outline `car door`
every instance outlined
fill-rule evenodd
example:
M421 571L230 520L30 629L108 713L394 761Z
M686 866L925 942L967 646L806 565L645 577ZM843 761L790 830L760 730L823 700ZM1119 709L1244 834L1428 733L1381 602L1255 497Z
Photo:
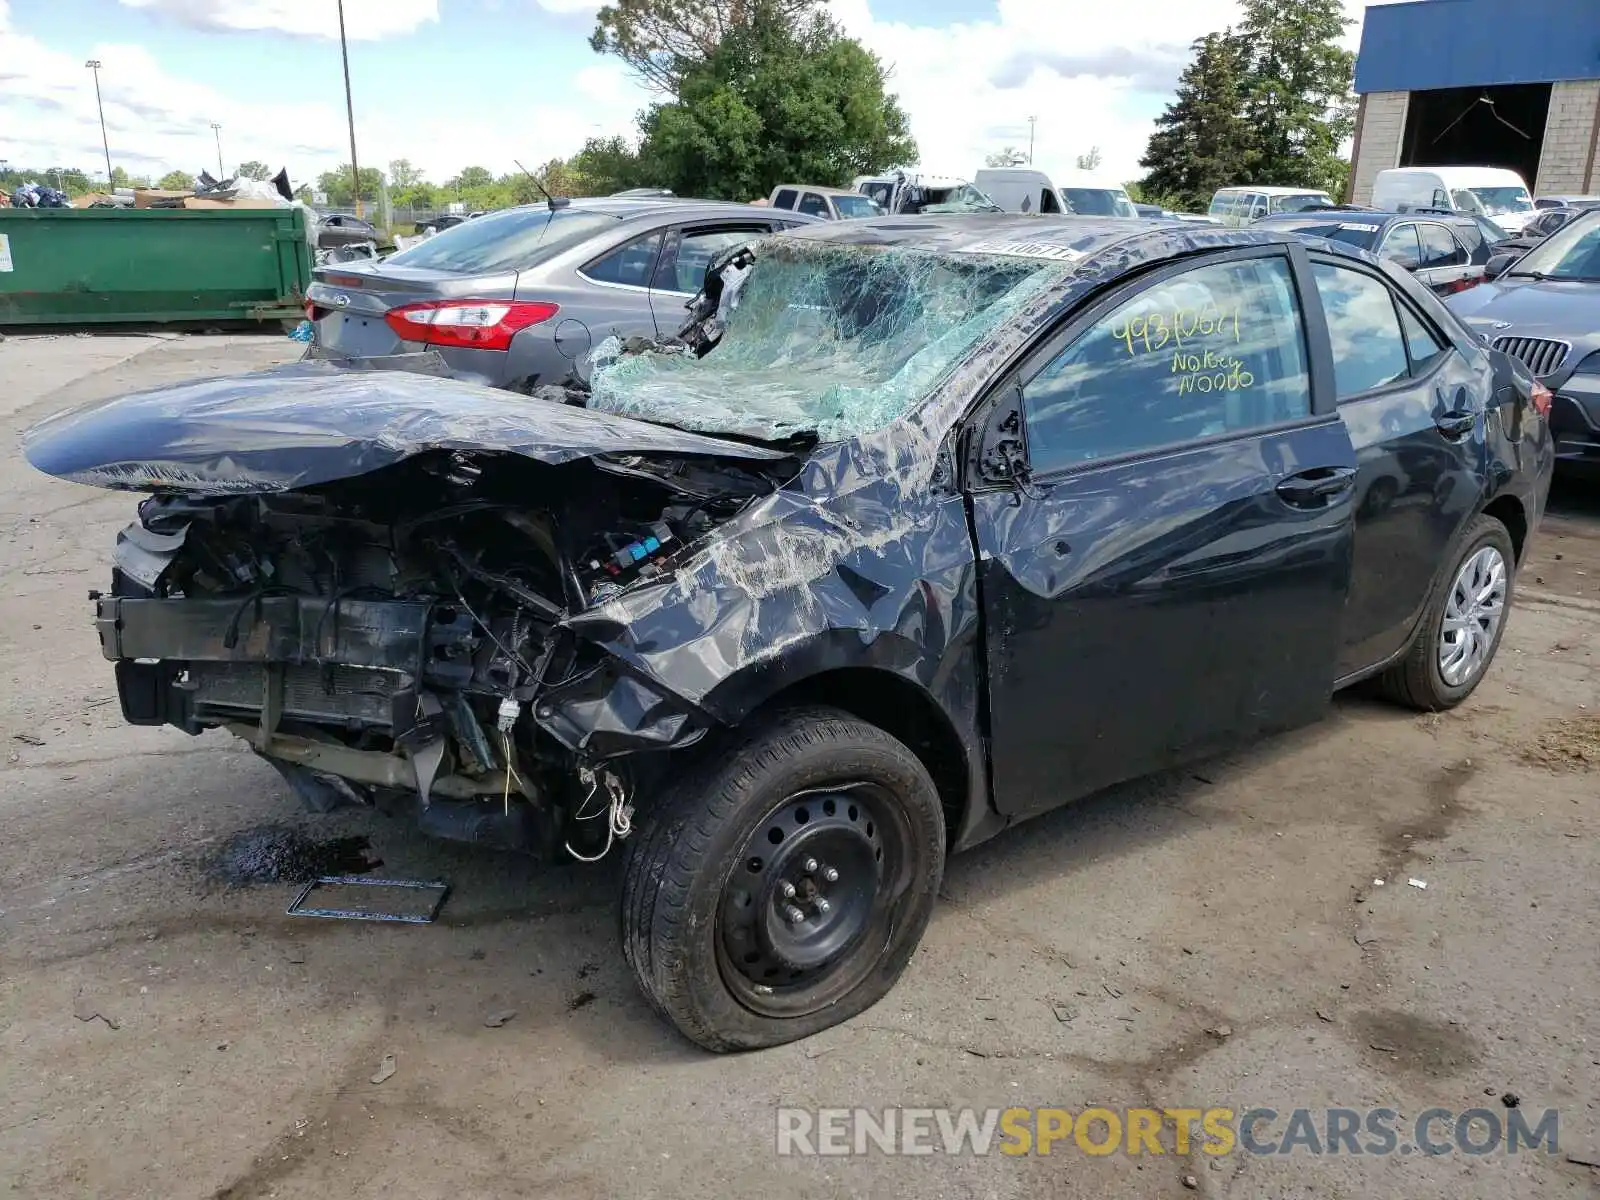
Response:
M569 364L573 374L587 380L589 373L588 357L592 348L608 337L657 336L650 287L666 236L661 228L640 231L617 244L607 247L576 270L583 292L581 303L563 305L561 317L551 335L560 361Z
M1313 276L1330 342L1339 409L1357 456L1354 557L1349 594L1342 618L1339 676L1348 678L1380 664L1404 648L1423 609L1436 571L1479 503L1481 466L1486 459L1485 413L1475 397L1483 395L1485 363L1473 361L1456 348L1424 310L1380 272L1350 260L1313 255Z
M686 303L701 289L706 269L715 258L728 249L766 235L772 231L775 222L755 220L721 220L682 225L668 230L664 247L654 273L650 297L657 337L675 336L684 324Z
M1112 292L1045 341L1002 385L969 440L970 504L979 557L995 802L1007 814L1022 815L1261 733L1314 720L1328 701L1351 554L1355 452L1334 407L1324 336L1301 297L1310 287L1303 248L1275 245L1228 250L1177 263Z

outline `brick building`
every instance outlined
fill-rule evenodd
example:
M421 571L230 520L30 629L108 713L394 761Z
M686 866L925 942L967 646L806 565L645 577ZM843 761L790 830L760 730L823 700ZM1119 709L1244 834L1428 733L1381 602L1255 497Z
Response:
M1521 173L1535 194L1600 193L1600 0L1412 0L1408 3L1372 5L1366 11L1354 85L1360 96L1348 199L1367 204L1377 171L1394 166L1481 165L1508 167Z

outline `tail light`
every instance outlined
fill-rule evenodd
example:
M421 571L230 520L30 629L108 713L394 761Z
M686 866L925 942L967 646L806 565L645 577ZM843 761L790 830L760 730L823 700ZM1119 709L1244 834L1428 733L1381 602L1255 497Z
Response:
M440 346L506 351L517 332L550 319L560 310L555 303L471 299L420 302L391 309L385 314L385 322L404 340Z
M1548 417L1552 406L1553 397L1551 391L1543 384L1535 380L1532 385L1530 393L1530 400L1533 408L1543 417Z
M1442 294L1454 294L1468 290L1485 281L1481 275L1477 277L1465 278L1452 281L1444 285L1442 289Z

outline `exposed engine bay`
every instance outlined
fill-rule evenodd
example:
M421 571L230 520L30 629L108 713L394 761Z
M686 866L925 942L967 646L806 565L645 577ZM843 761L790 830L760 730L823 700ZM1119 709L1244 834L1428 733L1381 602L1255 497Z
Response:
M426 832L533 851L564 843L577 856L591 856L627 829L628 799L652 769L646 749L687 746L705 733L705 721L638 681L619 681L617 663L563 627L565 617L603 604L629 585L668 572L681 552L793 472L792 461L736 463L646 456L602 456L552 466L512 455L437 451L374 472L293 491L232 497L152 495L117 540L113 594L97 598L102 649L116 663L126 717L140 724L170 723L193 733L220 726L252 741L314 808L327 809L341 801L413 806ZM614 702L620 686L642 706L632 737L587 737L561 720L551 696L573 704Z

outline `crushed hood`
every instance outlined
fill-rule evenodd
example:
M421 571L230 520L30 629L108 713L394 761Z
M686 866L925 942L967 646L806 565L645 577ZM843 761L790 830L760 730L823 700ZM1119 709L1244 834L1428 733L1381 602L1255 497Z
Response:
M347 372L323 363L304 362L256 373L168 386L91 404L50 417L24 435L25 457L39 470L70 481L121 490L234 494L283 491L365 474L427 451L501 451L552 465L605 454L658 454L763 460L783 458L783 453L454 380L399 372Z

